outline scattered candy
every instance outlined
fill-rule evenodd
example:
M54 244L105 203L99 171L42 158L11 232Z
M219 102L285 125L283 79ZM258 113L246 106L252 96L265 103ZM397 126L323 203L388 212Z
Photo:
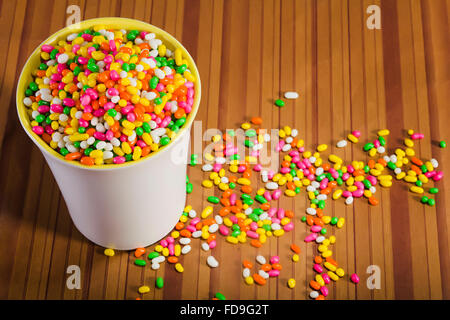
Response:
M281 107L285 106L285 102L283 100L279 99L276 99L278 100L274 100L276 101L274 102L277 107Z
M115 253L113 249L108 248L104 250L104 254L107 256L111 257L115 255Z
M350 278L353 283L358 284L360 280L357 274L353 273Z
M289 91L284 93L284 97L287 99L297 99L299 96L300 95L296 92L292 91Z
M150 288L147 286L142 286L138 288L138 292L142 294L144 294L150 292Z

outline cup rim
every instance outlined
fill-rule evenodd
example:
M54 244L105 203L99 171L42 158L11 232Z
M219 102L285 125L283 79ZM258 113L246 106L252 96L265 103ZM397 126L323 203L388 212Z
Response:
M54 159L67 165L87 170L101 171L116 170L128 167L142 164L146 161L157 158L161 153L166 152L179 141L181 136L187 132L191 127L199 108L201 97L201 86L200 75L195 62L186 48L173 36L164 30L146 22L140 20L120 17L104 17L84 20L59 30L51 35L37 46L30 55L26 61L21 71L17 85L16 94L16 107L20 123L29 137L39 148L44 153ZM91 166L84 165L77 161L68 161L60 154L53 149L40 137L31 130L31 121L28 119L27 108L23 103L25 97L26 73L31 73L31 59L40 54L40 48L45 44L52 43L71 33L78 32L96 25L104 25L108 27L121 28L126 29L135 28L154 33L161 37L172 46L180 48L189 63L191 71L196 79L194 88L195 92L193 107L187 118L185 123L168 145L162 147L157 151L137 160L126 162L122 164L106 164Z

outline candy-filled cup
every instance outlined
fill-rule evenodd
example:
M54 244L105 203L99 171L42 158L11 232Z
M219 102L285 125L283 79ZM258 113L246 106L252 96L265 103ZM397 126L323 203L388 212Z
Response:
M71 217L78 230L91 241L101 246L122 250L128 250L147 246L159 240L172 230L182 214L186 198L186 167L190 137L189 131L198 109L201 95L201 85L198 71L192 58L184 47L173 37L159 28L137 20L122 18L98 18L84 21L61 30L49 37L31 54L22 71L17 88L17 108L20 121L25 131L42 152L52 172L66 202ZM23 102L27 86L32 80L32 70L40 64L39 48L44 44L50 44L73 33L90 28L96 25L104 25L110 28L130 30L134 29L155 33L169 49L181 48L183 56L188 62L190 70L196 80L194 102L185 123L169 144L162 147L157 151L141 159L120 164L108 164L88 167L77 161L68 161L43 141L32 129L26 107Z

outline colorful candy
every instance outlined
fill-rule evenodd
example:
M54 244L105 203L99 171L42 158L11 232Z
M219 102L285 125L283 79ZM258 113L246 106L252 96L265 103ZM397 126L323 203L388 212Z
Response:
M41 63L33 74L33 78L25 92L24 105L28 107L32 131L38 135L53 149L59 153L68 161L78 161L84 165L120 164L141 159L167 145L184 125L192 109L195 95L194 78L180 48L175 48L174 52L167 49L165 44L152 33L135 30L122 31L108 30L100 25L69 36L55 44L46 44L41 47ZM188 183L188 194L192 191L191 184Z

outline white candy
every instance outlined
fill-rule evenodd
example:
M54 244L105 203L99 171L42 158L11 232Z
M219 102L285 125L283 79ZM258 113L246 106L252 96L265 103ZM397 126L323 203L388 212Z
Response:
M196 211L193 209L191 209L188 214L190 218L195 218L197 215Z
M352 196L348 197L347 197L345 201L346 204L348 205L352 204L354 199L353 198Z
M297 92L293 91L289 91L284 93L284 97L287 99L296 99L300 96L299 95Z
M269 274L263 270L259 270L258 274L265 279L268 279L269 278Z
M189 238L180 238L179 243L183 245L187 245L191 243L191 239Z
M250 276L251 272L249 268L244 268L243 272L242 274L244 278L246 278Z
M342 148L346 146L347 145L347 141L346 140L342 140L338 142L337 142L336 146L339 148Z
M285 142L289 144L292 143L293 139L294 138L290 136L286 138L285 141Z
M158 270L160 268L160 264L156 263L152 263L151 267L153 271L154 270Z
M310 296L311 299L316 299L319 295L320 294L316 291L311 291L309 296Z
M259 255L257 256L256 257L256 261L260 264L262 265L266 263L266 260L264 256L260 255Z
M212 256L209 256L207 259L207 263L211 268L215 268L219 266L219 262Z
M377 151L379 154L383 154L385 151L385 147L381 146L380 145L377 149Z
M397 175L401 173L402 172L401 168L398 168L398 167L394 169L394 173Z
M316 169L316 174L315 172L316 176L318 176L324 173L324 169L321 167L320 167Z
M292 129L291 131L291 135L292 137L296 137L298 134L298 130L296 129Z
M312 215L316 215L316 209L312 208L307 208L306 211L307 214Z
M191 247L190 245L186 245L181 249L181 253L184 254L186 254L190 252L191 251Z
M165 261L165 257L162 255L159 256L152 259L152 264L154 263L158 263L158 264L163 262Z
M284 146L283 144L282 151L285 152L286 152L290 150L291 149L291 145L289 144L285 144Z
M271 225L271 229L274 230L279 230L281 229L281 225L277 223L272 223Z
M322 243L325 239L325 237L324 236L320 236L318 237L317 237L315 241L317 242L315 243Z
M430 160L431 163L434 168L436 168L440 165L439 164L437 160L433 158L433 159Z
M59 64L63 64L67 62L69 58L69 56L65 53L63 53L59 55L57 59L57 60Z
M217 215L214 217L217 224L219 225L223 224L223 218L219 215ZM260 216L260 220L262 220L264 219L261 219L262 213Z
M214 233L218 231L219 227L220 226L216 223L211 225L210 225L208 229L209 233Z
M206 164L202 166L202 170L205 172L211 171L213 170L213 166L210 164Z
M201 248L205 251L209 251L210 247L209 249L209 244L207 242L203 242L201 245Z
M193 232L192 235L193 238L197 238L201 237L202 233L202 231L200 230Z
M274 190L278 189L278 184L275 182L268 182L266 185L266 189L270 190Z

